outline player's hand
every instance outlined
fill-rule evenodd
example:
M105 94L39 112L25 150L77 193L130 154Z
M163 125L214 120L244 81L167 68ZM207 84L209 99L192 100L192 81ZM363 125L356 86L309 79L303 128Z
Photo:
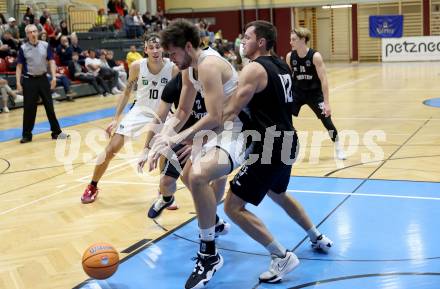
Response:
M180 163L185 163L189 158L191 156L192 146L191 144L185 144L182 148L177 151L177 156Z
M329 103L325 103L325 102L323 103L322 114L324 114L325 117L327 117L331 116L331 108Z
M142 174L143 170L143 168L148 159L148 157L150 149L148 148L144 148L140 156L139 157L137 164L137 170L139 174Z
M52 77L54 78L52 79L50 85L50 89L52 90L56 88L56 77Z
M118 121L116 120L112 120L110 124L109 123L105 130L107 134L110 137L111 136L113 132L116 128L118 124Z
M171 150L172 145L171 142L170 137L165 135L157 134L153 139L153 145L148 156L148 160L147 162L148 166L148 170L151 171L155 169L157 167L158 161L161 155L165 155L166 156L168 151Z

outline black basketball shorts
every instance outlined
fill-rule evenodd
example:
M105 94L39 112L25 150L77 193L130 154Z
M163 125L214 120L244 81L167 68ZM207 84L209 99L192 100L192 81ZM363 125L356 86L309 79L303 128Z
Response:
M324 115L322 114L323 110L323 106L324 98L322 92L321 92L309 91L311 92L296 93L294 94L293 103L293 115L297 117L298 116L302 106L306 104L310 107L317 117L317 118L321 119Z

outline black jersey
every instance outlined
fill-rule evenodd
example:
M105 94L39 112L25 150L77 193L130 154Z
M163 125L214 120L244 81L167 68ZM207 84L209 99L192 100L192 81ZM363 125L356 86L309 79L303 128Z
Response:
M282 157L281 153L283 148L284 132L295 132L294 128L292 124L292 104L293 100L291 88L292 88L292 82L290 70L286 63L282 61L277 57L271 56L261 56L253 60L263 66L267 74L267 85L265 89L254 95L248 106L254 127L261 134L262 138L261 142L256 143L256 152L261 154L263 147L264 139L267 128L275 127L277 131L281 131L281 135L274 138L272 157L272 163L279 163ZM294 156L295 150L289 155ZM296 150L294 145L292 149Z
M317 73L316 67L313 63L313 57L316 51L310 48L304 58L300 58L296 50L291 51L290 64L292 70L293 88L294 92L318 91L322 90L321 86L321 82Z
M180 98L180 94L182 89L182 75L179 71L178 75L168 82L163 91L161 98L164 101L168 103L173 103L176 109L178 107ZM199 92L197 93L191 114L188 120L185 124L181 130L183 130L193 125L204 116L207 114L205 103L203 98Z

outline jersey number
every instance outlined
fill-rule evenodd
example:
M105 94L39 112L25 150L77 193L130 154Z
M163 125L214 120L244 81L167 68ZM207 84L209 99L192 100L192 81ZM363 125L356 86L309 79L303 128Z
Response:
M279 74L280 79L283 85L285 97L285 102L288 103L292 102L293 101L292 90L291 91L292 85L292 80L290 75L288 74L282 74L284 75Z
M149 98L152 99L158 99L158 95L159 91L156 89L150 89L150 93Z

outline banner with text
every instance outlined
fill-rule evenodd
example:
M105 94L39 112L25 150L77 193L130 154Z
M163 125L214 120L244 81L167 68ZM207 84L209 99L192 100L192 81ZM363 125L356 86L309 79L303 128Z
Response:
M369 16L369 33L370 37L379 38L395 38L402 37L403 29L403 15L381 15L379 16Z
M382 39L382 62L403 61L429 61L440 60L440 36L423 36L421 37L413 37L391 38L390 39L386 38Z

